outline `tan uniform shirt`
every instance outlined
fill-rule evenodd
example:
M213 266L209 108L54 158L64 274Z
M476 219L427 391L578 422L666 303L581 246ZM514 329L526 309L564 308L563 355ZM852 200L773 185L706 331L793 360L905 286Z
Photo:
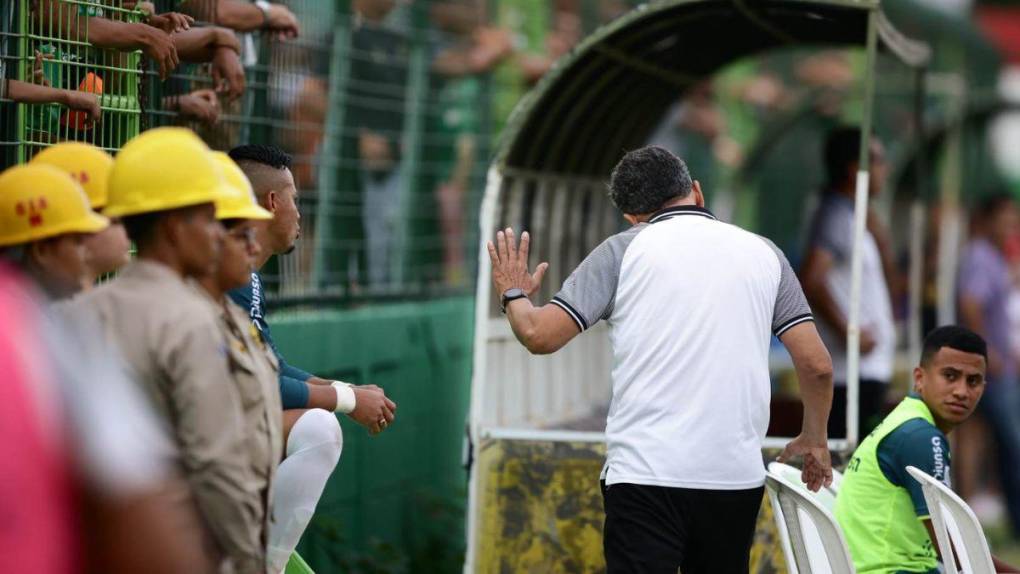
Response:
M225 296L219 305L199 284L192 284L193 288L197 290L215 313L224 338L227 343L229 369L241 400L251 467L262 501L261 516L264 526L268 528L269 510L271 506L271 483L283 454L282 408L278 382L279 364L274 355L252 336L254 327L242 309ZM264 530L261 536L265 542L268 532Z
M140 260L127 265L117 278L70 302L66 314L73 320L98 320L100 328L123 358L133 376L153 402L157 411L168 421L179 451L179 461L191 491L180 493L181 503L196 504L212 535L216 548L232 560L235 571L243 574L265 572L265 549L260 536L262 529L259 483L250 466L241 399L231 380L224 339L210 306L172 270L155 262Z

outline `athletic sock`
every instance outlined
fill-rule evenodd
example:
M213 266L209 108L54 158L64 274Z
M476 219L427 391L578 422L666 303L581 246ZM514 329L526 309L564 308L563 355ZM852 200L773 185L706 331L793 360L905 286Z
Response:
M343 441L342 431L334 414L320 409L311 409L299 418L292 429L287 441L286 456L278 468L273 485L272 513L269 528L267 556L270 572L282 572L311 519L329 477L338 463L342 449Z

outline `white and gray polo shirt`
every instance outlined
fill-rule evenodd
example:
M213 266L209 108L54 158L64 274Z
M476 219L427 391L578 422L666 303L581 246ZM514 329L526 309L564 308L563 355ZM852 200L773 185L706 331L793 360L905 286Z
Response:
M596 248L569 277L551 302L566 311L583 332L600 320L608 320L614 357L612 396L606 429L608 452L603 477L608 484L625 483L702 489L729 490L756 488L764 483L765 472L760 449L769 421L770 385L768 360L771 337L813 318L797 278L783 253L769 240L716 219L708 210L691 205L665 209L646 222L613 236Z

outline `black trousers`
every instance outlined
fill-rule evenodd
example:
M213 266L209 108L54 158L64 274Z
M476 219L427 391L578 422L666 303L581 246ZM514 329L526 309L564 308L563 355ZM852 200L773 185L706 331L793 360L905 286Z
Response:
M858 443L864 439L883 419L883 409L885 397L888 386L885 382L875 380L861 379L859 387L858 418L859 432ZM828 438L846 438L846 422L847 390L845 384L834 388L833 400L828 423Z
M747 574L749 565L749 557L758 513L764 493L764 487L734 491L689 489L629 484L615 484L607 487L603 481L602 488L606 518L604 532L604 549L608 574Z

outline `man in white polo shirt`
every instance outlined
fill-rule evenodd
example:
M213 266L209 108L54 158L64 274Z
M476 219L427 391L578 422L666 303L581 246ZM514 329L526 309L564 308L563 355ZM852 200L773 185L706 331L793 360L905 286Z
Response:
M524 232L518 249L512 229L498 232L495 244L488 244L494 284L516 337L534 354L552 353L600 320L608 320L614 357L612 400L607 421L607 461L602 474L605 515L604 549L609 573L718 574L746 572L756 517L762 500L765 471L760 450L769 420L770 386L768 360L771 335L777 335L790 352L801 383L804 411L803 432L787 446L780 459L804 456L803 479L813 491L832 481L825 426L832 397L831 360L817 333L799 284L783 253L768 240L716 219L705 207L700 184L692 180L684 162L661 147L647 147L627 153L611 174L610 196L632 227L604 241L579 265L550 303L536 308L528 297L536 291L548 265L542 262L532 275L527 264L530 237Z

